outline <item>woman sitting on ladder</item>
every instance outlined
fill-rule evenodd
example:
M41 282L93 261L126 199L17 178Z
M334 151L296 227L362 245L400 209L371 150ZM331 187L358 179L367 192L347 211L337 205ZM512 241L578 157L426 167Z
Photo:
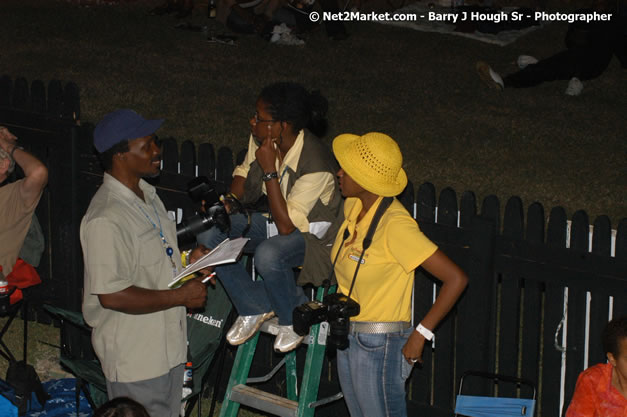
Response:
M329 227L340 213L342 200L338 190L335 174L337 167L330 151L313 133L326 129L327 101L319 93L308 93L303 86L293 83L277 83L264 87L256 103L256 110L250 121L251 133L246 156L242 164L235 168L229 195L226 200L235 199L245 203L253 203L266 195L271 219L267 228L268 216L254 211L249 218L241 213L231 215L230 237L239 237L244 233L250 240L244 250L254 252L255 268L264 280L253 281L242 265L232 264L216 267L217 275L240 315L227 333L227 340L233 345L239 345L250 339L267 319L277 315L279 328L274 347L278 352L287 352L297 347L304 339L293 331L292 312L295 307L307 301L302 288L296 282L294 268L304 266L298 282L310 282L308 275L326 276L318 268L326 262L330 271L328 253L336 231ZM197 236L198 242L212 249L226 237L216 226Z

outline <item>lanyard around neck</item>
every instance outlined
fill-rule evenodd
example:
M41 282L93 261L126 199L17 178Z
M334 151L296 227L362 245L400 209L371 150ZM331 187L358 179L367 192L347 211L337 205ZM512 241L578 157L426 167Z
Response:
M374 233L381 218L384 213L393 201L394 197L385 197L379 205L371 221L366 235L363 240L362 245L362 251L358 260L347 297L350 298L356 279L365 251L370 247ZM343 238L339 247L332 266L330 279L333 273L343 245L346 240L350 235L347 227L344 231Z
M154 212L157 219L158 225L158 232L163 246L166 254L169 258L173 271L177 269L173 259L173 249L168 243L163 232L162 226L160 220L160 218L157 211L153 200L151 200L151 204ZM151 224L156 231L157 229L157 225L144 209L137 203L137 206Z

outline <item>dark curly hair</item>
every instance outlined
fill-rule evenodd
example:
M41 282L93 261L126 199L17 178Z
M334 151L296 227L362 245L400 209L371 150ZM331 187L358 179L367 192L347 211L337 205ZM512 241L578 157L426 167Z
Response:
M118 153L124 153L129 151L129 140L124 140L112 146L110 149L98 154L98 157L102 166L104 170L108 172L112 169L113 161L113 156Z
M289 122L293 127L294 131L297 132L304 128L306 128L316 135L320 137L326 133L327 125L326 114L328 110L328 100L322 96L319 91L308 92L303 86L297 83L287 82L278 82L265 86L258 97L268 105L268 110L274 120Z
M602 340L603 348L605 353L612 353L616 358L620 353L620 341L627 338L627 316L623 316L615 318L606 325L602 333Z
M150 417L143 405L132 399L127 397L117 397L103 404L94 412L93 417Z

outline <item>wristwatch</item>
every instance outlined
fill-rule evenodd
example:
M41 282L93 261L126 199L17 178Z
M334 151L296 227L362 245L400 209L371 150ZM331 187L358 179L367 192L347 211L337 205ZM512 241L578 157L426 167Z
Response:
M15 145L11 151L10 154L11 159L14 159L14 153L16 150L20 150L24 151L24 148L20 146Z
M278 178L278 174L275 170L275 172L265 173L262 176L262 180L265 182L269 181L274 178L274 179Z

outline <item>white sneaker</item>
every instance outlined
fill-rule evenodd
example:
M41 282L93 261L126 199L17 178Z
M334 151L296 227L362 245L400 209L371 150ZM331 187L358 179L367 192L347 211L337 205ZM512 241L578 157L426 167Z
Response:
M519 69L523 69L529 65L536 64L538 61L538 59L532 56L526 55L519 55L517 59L517 65Z
M290 351L298 347L303 341L305 336L301 336L294 332L292 324L288 326L280 326L275 340L274 346L274 350L280 352L285 353Z
M232 345L239 345L244 343L254 336L264 322L274 316L274 311L257 315L243 316L239 316L233 325L227 333L226 337L228 342Z
M269 42L284 45L304 45L305 41L301 39L294 35L289 27L287 27L285 23L281 23L281 25L275 25L273 29L272 35Z
M484 83L493 89L500 90L504 90L504 83L500 75L491 69L491 68L486 62L482 61L478 61L476 64L476 69L478 74Z
M567 87L565 91L565 94L571 96L579 96L583 89L583 84L578 78L574 77L569 81L569 82Z

